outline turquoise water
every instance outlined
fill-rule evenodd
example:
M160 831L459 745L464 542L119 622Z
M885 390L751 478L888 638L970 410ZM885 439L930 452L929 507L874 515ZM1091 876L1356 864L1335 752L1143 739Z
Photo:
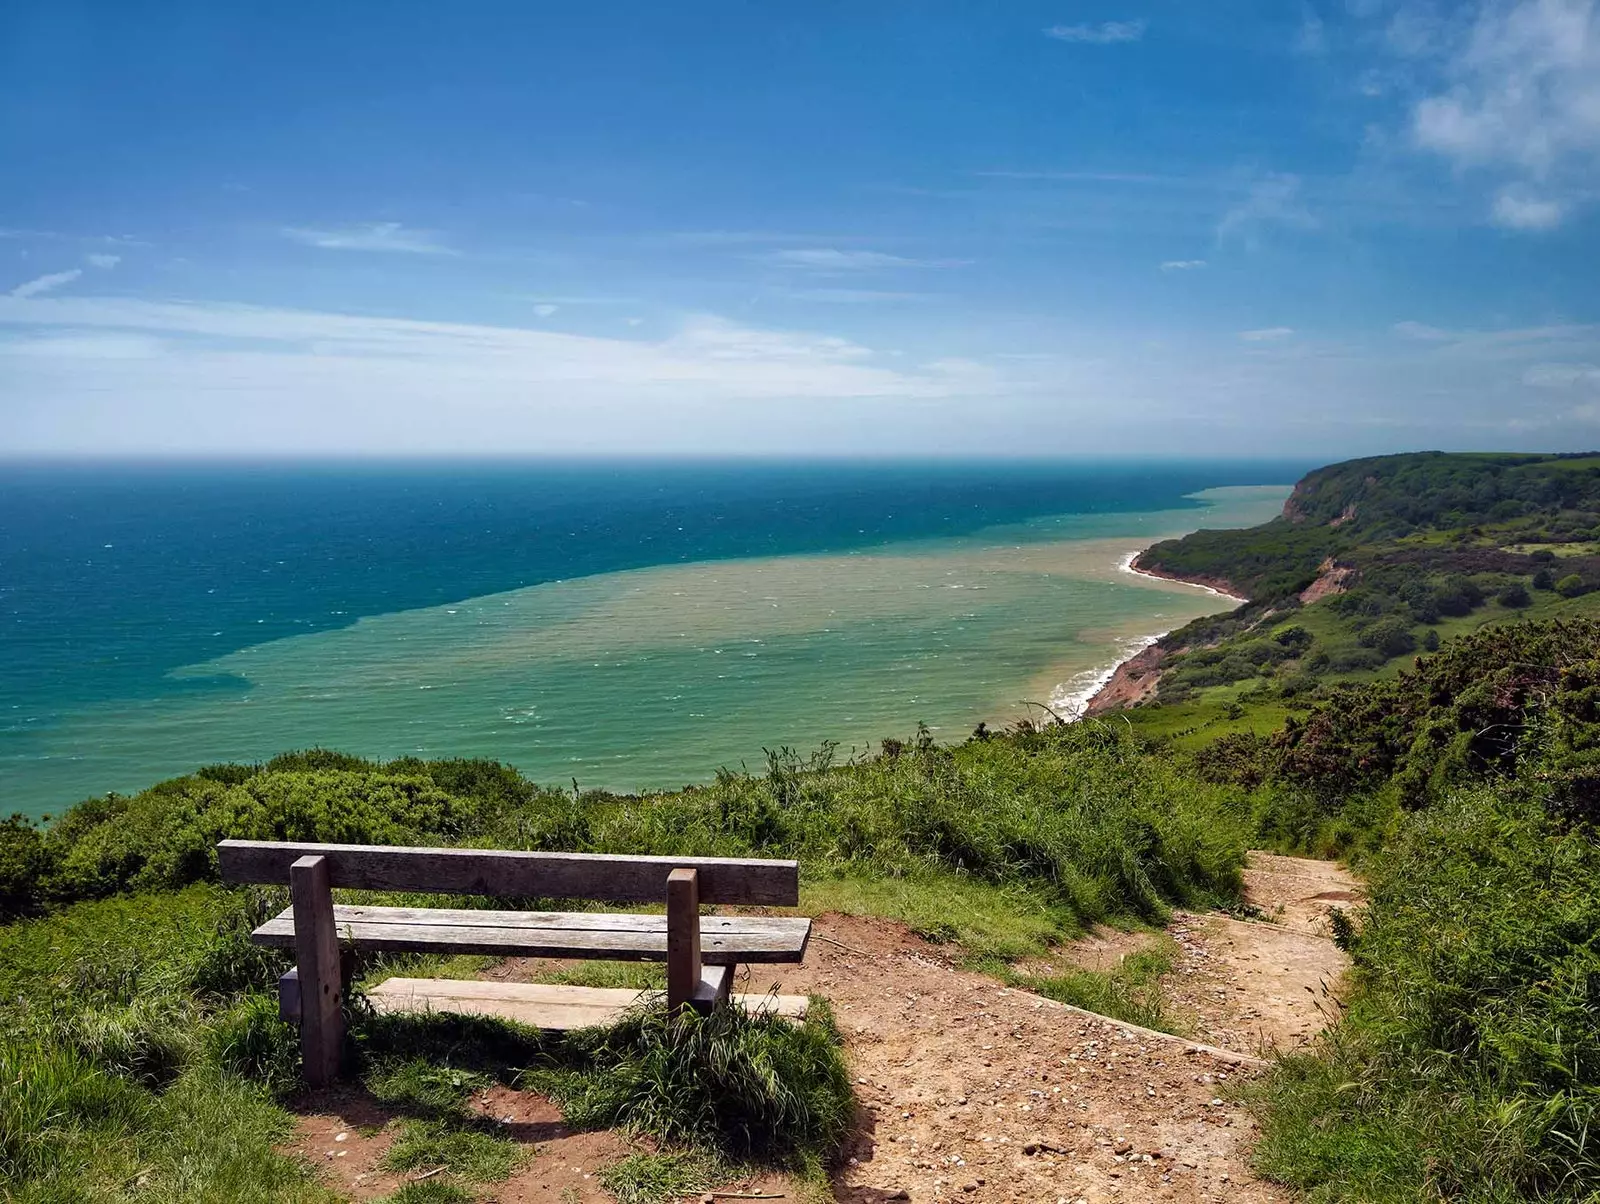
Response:
M1137 640L1229 605L1201 589L1135 577L1121 568L1129 553L1155 539L1204 526L1249 526L1278 512L1288 485L1237 485L1172 494L1195 478L1178 472L1143 493L1160 507L1139 510L1136 489L1102 512L1026 515L1029 504L1060 504L1047 487L1021 505L970 506L978 475L964 481L946 509L977 528L947 537L880 538L859 547L831 532L832 549L758 554L761 541L711 557L584 573L511 588L383 611L384 594L354 615L319 595L315 606L345 612L319 623L288 612L316 590L294 583L257 593L257 606L272 609L275 638L249 643L248 621L212 656L183 656L197 645L191 630L164 640L114 632L104 698L82 681L61 682L48 708L13 697L3 759L5 807L39 814L106 789L132 790L208 761L259 758L314 743L370 755L487 755L509 761L539 780L616 788L676 785L708 778L719 765L760 764L765 748L839 742L844 754L926 722L942 738L961 737L980 720L1002 724L1026 712L1029 701L1069 707ZM186 566L217 589L237 579L237 568L186 555L162 563ZM358 558L342 572L398 599L405 591ZM226 624L202 604L189 611L186 626L221 633ZM938 512L924 497L919 520L925 529ZM982 525L982 517L1020 513L1021 520ZM115 622L115 598L104 601L102 621ZM451 559L436 541L426 563ZM1080 475L1078 506L1095 491ZM834 514L824 491L813 509ZM150 620L147 634L172 625Z

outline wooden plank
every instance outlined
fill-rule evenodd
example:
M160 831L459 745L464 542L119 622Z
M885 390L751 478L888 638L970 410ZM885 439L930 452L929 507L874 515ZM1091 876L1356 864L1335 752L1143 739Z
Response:
M659 932L665 930L666 915L625 912L533 912L481 909L397 907L339 904L336 909L337 916L352 922L366 920L387 923L445 924L460 927L515 928L533 930L547 928L569 930ZM793 934L808 922L804 918L742 915L706 915L701 917L702 932L729 934Z
M695 996L701 984L702 952L697 871L691 868L677 868L669 873L667 888L667 1004L671 1011L696 1004Z
M280 884L287 880L289 866L300 856L319 855L327 858L333 887L488 895L509 898L583 898L620 902L664 902L667 876L675 868L697 869L702 903L795 905L799 902L798 863L791 860L633 856L452 848L435 848L224 840L216 848L224 882Z
M614 1023L632 1007L656 992L475 980L451 980L390 978L368 992L368 999L379 1013L450 1013L496 1016L546 1030L561 1031ZM809 1000L804 996L732 994L730 1000L750 1012L769 1012L797 1020L804 1016Z
M668 960L666 917L628 917L628 923L615 927L498 926L478 924L432 923L417 918L419 909L405 909L413 918L390 923L388 908L335 906L333 916L338 937L368 951L414 951L611 960ZM767 922L755 931L741 931L739 925L724 926L721 921L738 917L701 917L702 962L713 964L801 962L809 939L811 924L806 918L762 917ZM255 943L275 947L294 947L294 911L292 907L256 929L251 938ZM602 918L592 913L576 913L586 921ZM638 920L652 921L648 926L636 924Z
M290 867L289 878L294 907L294 938L300 994L300 1031L304 1077L311 1087L322 1087L337 1079L342 1050L343 1034L339 946L336 933L327 859L320 856L299 857Z

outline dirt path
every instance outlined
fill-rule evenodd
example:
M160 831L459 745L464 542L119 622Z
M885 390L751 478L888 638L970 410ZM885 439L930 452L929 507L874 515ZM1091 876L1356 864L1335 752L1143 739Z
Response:
M1249 1172L1252 1121L1226 1099L1223 1084L1258 1065L1063 1007L954 966L949 951L885 920L820 916L804 965L760 970L737 989L760 991L780 980L784 993L817 993L830 1000L843 1033L862 1111L859 1131L833 1187L839 1200L852 1204L894 1200L1035 1201L1074 1204L1147 1201L1286 1202L1290 1196ZM1335 865L1253 853L1246 876L1250 901L1274 922L1180 913L1167 930L1182 950L1178 970L1167 979L1174 1011L1198 1041L1246 1054L1298 1044L1325 1024L1343 957L1324 934L1326 907L1350 905L1358 884ZM591 1175L627 1148L616 1134L569 1134L547 1100L498 1088L481 1106L539 1143L522 1170L486 1194L496 1201L555 1204L609 1199ZM397 1186L377 1165L389 1139L357 1094L309 1102L296 1145L357 1199L371 1199ZM1102 969L1153 934L1101 933L1062 954ZM496 966L495 977L530 978L544 966L515 960ZM780 1180L762 1180L762 1190L795 1192Z

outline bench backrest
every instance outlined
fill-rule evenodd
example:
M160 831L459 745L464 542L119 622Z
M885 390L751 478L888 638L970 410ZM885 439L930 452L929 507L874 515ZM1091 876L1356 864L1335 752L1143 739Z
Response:
M665 902L668 874L676 868L696 869L699 900L705 903L795 906L799 901L798 863L791 860L642 856L234 840L224 840L216 847L223 880L230 883L288 884L291 865L302 856L321 855L327 860L331 887L495 896L509 898L578 898L611 902Z

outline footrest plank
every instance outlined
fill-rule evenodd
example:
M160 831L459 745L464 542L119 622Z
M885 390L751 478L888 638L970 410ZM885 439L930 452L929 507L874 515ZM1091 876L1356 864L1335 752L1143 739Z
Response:
M477 980L390 978L366 994L375 1010L383 1014L443 1012L495 1016L547 1031L564 1031L613 1023L651 992L628 990ZM726 994L731 975L728 967L705 967L709 978L714 971L725 976L720 988L733 1003L753 1013L765 1011L796 1020L804 1018L808 1002L805 996ZM702 991L709 992L715 988L703 979Z

